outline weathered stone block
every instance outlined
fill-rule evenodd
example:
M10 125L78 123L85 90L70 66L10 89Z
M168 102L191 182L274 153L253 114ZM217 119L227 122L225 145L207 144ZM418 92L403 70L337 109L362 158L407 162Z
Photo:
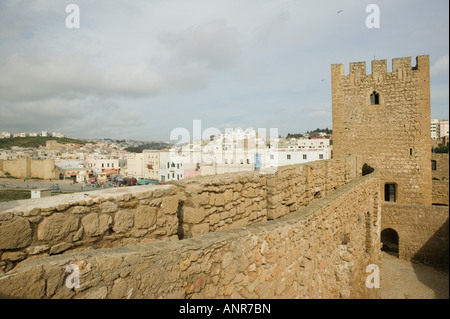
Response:
M111 226L113 222L113 220L111 216L106 214L102 214L99 218L99 234L101 235L105 233Z
M233 191L230 189L229 189L225 191L223 195L224 195L224 201L227 203L233 200Z
M21 251L17 251L13 252L4 252L1 256L1 260L6 261L17 261L25 259L26 255L26 253Z
M178 209L178 197L176 196L169 196L171 197L166 197L162 199L161 207L163 214L171 215L176 213Z
M193 236L198 236L209 232L209 224L205 223L201 224L195 225L191 227L191 232Z
M75 206L71 208L71 213L74 214L84 214L88 212L89 212L90 208L89 208L85 206Z
M134 216L133 212L129 211L119 211L115 214L114 221L113 230L118 233L122 233L128 231L133 227L134 221Z
M129 200L131 201L126 201L119 203L119 207L122 208L135 208L138 204L138 200Z
M101 212L106 213L113 213L117 211L118 209L118 207L116 203L112 202L105 202L100 205L100 208Z
M72 215L67 215L63 213L56 213L45 219L38 225L37 232L37 239L44 241L57 241L62 239L66 237L69 233L77 230L79 225L79 218Z
M200 223L204 218L205 216L204 210L203 208L199 208L185 207L183 210L183 223L194 224Z
M215 201L214 205L219 206L223 206L225 203L225 197L223 193L217 193L215 197Z
M25 247L29 245L32 240L31 236L32 232L29 222L26 220L21 218L17 218L6 222L3 222L0 226L0 249L13 249Z
M92 213L87 215L81 219L81 222L83 226L85 234L88 236L95 236L99 234L99 218L97 214L96 213Z
M217 213L215 214L213 214L209 216L209 221L210 225L212 225L216 224L221 220L221 216Z
M211 192L210 194L209 192L209 203L207 204L211 205L214 205L215 201L215 193Z
M55 245L50 248L50 254L57 254L62 252L74 246L72 243L71 243L62 242Z
M48 245L39 245L37 246L32 246L25 249L26 253L30 255L34 255L42 253L48 250L49 250L50 246Z
M205 206L204 205L209 205L209 196L208 192L202 192L200 195L196 196L199 205Z
M155 224L158 210L156 207L150 207L141 205L136 209L134 219L134 225L135 227L140 229L145 228L149 228L153 226Z

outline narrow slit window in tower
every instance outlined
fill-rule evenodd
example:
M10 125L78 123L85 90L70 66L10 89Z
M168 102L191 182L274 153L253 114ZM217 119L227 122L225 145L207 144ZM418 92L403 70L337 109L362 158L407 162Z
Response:
M385 201L389 201L394 202L396 201L396 184L392 183L386 183L385 186Z
M432 166L432 170L436 170L437 168L437 164L436 160L432 160L431 162Z
M376 92L376 91L372 91L374 92L370 95L370 99L371 105L379 105L379 93Z

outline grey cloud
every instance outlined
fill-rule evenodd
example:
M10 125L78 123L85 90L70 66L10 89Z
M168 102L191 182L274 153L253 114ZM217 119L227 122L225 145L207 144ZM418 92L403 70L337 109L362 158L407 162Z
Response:
M435 85L431 90L430 94L431 100L433 105L438 104L443 104L447 106L448 108L449 93L449 89L447 85Z
M343 63L348 71L348 62L370 61L373 57L391 59L397 57L430 54L432 109L448 115L448 31L441 26L448 26L448 1L425 2L416 0L380 1L381 29L369 30L364 26L365 4L358 1L236 0L207 0L134 1L79 0L82 27L78 30L67 30L64 25L66 3L56 0L17 1L0 0L0 125L2 130L20 131L27 128L60 130L77 136L106 137L168 138L171 129L177 126L192 125L192 119L202 119L207 126L278 127L281 133L298 132L314 129L331 118L330 86L330 64Z
M73 107L69 106L67 101L59 99L52 99L38 102L34 101L18 102L10 103L0 102L0 126L13 132L17 132L19 128L25 129L26 128L34 131L38 131L44 129L44 127L57 127L68 123L68 122L80 120L83 116L82 112Z
M449 54L447 54L440 57L439 58L430 68L430 76L437 76L445 74L448 76L449 68Z
M107 96L127 95L136 97L155 94L160 88L160 76L148 65L142 63L134 65L114 65L102 68L93 66L86 58L71 54L55 54L47 57L34 57L26 58L18 56L13 56L6 59L1 63L0 84L1 99L10 101L19 100L41 100L53 97L85 97L86 95Z
M233 64L240 52L239 33L235 28L228 26L227 22L223 19L219 19L201 24L197 26L193 26L182 32L177 34L173 33L160 33L159 38L160 42L164 44L170 49L174 51L175 57L180 64L192 64L200 66L205 66L209 68L224 68Z
M331 117L331 112L327 111L312 111L314 112L310 112L305 115L308 118L326 118Z
M47 130L58 131L76 134L73 136L86 137L95 137L96 135L89 135L90 132L100 131L105 132L115 132L118 136L122 130L129 130L144 125L146 121L142 114L135 110L125 112L126 108L116 102L107 99L95 98L88 98L81 100L71 100L59 98L55 98L39 101L11 102L0 102L0 127L4 130L15 132L22 130L34 131Z

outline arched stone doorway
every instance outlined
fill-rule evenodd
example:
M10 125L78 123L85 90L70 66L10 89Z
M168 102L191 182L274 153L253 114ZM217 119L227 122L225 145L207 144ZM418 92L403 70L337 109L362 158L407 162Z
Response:
M389 253L398 257L399 253L399 238L398 234L395 230L390 228L387 228L381 231L381 240L382 246L381 250Z

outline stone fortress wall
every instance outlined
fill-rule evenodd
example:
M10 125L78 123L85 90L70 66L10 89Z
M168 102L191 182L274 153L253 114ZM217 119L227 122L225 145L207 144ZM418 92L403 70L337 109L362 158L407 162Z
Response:
M5 160L0 160L0 171L7 172L12 176L20 179L31 178L37 178L47 180L55 179L59 178L59 173L60 171L55 168L55 159L44 159L40 160L36 159L24 158L23 159Z
M382 202L381 208L382 212L382 230L388 229L392 229L396 231L398 235L398 253L400 259L418 261L424 263L448 268L449 264L449 206L442 206L415 204L404 204L398 203Z
M28 258L44 257L69 251L77 251L89 249L123 246L140 242L150 242L156 240L175 240L199 236L205 233L245 226L261 221L271 220L288 214L294 202L300 207L305 206L315 198L319 198L340 186L347 184L358 176L356 156L341 160L332 160L282 167L277 170L266 169L259 172L233 173L193 178L167 185L100 190L93 192L79 193L5 203L0 204L0 254L6 270L12 269L16 263ZM294 198L295 194L302 194L298 201L288 200ZM283 183L278 179L289 173L289 178L285 178ZM327 179L317 178L321 174L325 175L328 171ZM308 185L305 180L316 180Z
M0 204L0 251L2 255L1 259L7 271L13 268L16 263L28 258L41 258L69 251L78 251L127 245L139 242L149 242L157 240L177 240L178 222L177 214L178 204L178 192L175 186L158 186L119 188L83 193L78 193L11 202Z
M348 183L358 176L358 163L355 155L344 159L311 162L303 165L293 165L264 169L260 171L223 174L210 177L206 176L186 179L172 183L180 189L180 201L179 218L181 222L180 229L180 238L191 237L214 231L218 231L246 225L261 221L272 220L284 216L297 210L313 201Z
M449 154L438 154L432 153L432 160L435 163L432 163L432 167L436 169L432 169L432 203L435 205L449 205Z
M449 167L449 154L436 154L432 153L432 161L435 161L435 170L432 170L432 199L433 205L409 204L382 202L382 229L393 229L398 233L399 241L399 258L407 260L417 260L427 264L443 266L448 268L449 262Z
M379 262L380 197L377 171L361 178L361 166L355 156L340 160L330 160L283 167L277 171L263 170L259 172L235 173L190 179L171 185L133 187L113 190L104 190L80 194L60 195L52 200L46 198L3 204L0 221L0 237L3 274L0 278L0 295L6 297L53 298L158 298L353 298L371 298L376 296L376 289L365 288L366 265ZM78 265L81 273L79 288L70 289L64 284L68 274L65 270L70 263ZM287 200L296 194L305 194L294 201ZM199 217L193 207L203 212L210 210ZM237 215L230 214L234 207ZM197 231L195 225L202 225Z

